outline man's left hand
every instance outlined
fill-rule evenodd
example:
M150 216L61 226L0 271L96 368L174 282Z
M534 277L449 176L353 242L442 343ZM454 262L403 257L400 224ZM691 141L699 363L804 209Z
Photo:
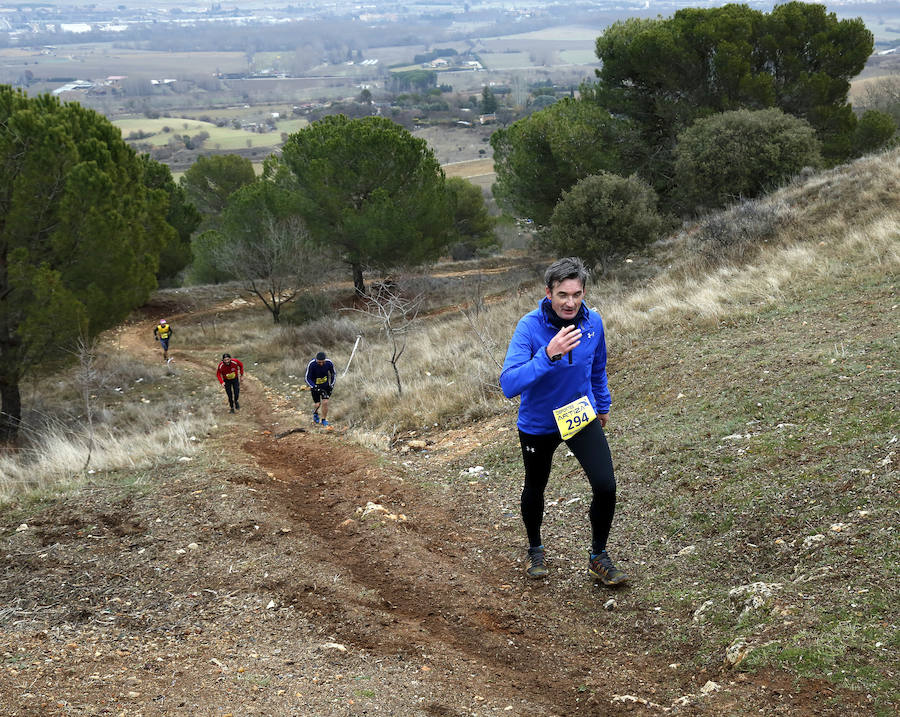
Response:
M606 427L609 415L609 413L605 413L603 414L598 414L597 417L599 419L601 427L604 428Z

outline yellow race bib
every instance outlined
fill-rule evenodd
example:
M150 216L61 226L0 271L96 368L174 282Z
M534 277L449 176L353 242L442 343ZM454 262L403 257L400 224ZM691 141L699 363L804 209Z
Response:
M235 378L237 374L235 372L231 372L226 374L225 373L225 378L231 380Z
M582 396L574 401L552 411L562 438L566 440L575 435L589 423L596 418L596 413L587 396Z

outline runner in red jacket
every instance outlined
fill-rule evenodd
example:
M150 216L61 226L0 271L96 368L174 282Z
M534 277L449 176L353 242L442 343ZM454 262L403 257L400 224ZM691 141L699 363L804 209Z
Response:
M242 362L231 357L229 353L224 353L217 369L217 378L220 384L224 385L228 398L231 414L240 409L239 400L240 386L242 378L244 374L244 368Z

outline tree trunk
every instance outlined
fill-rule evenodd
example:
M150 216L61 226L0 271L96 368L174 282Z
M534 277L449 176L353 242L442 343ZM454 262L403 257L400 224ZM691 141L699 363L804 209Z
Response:
M0 377L0 443L6 443L11 444L15 442L18 435L19 426L21 419L21 400L18 379L8 380Z
M365 287L363 275L363 270L360 264L355 263L351 265L353 276L354 287L358 295L363 296L365 295Z
M395 376L398 389L398 396L402 397L402 388L401 381L398 368L397 367L396 361L391 361Z

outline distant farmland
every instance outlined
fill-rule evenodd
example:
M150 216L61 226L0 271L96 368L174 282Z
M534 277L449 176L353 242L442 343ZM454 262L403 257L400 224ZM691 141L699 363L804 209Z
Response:
M163 117L156 119L139 118L114 120L113 124L120 128L123 137L128 139L130 135L140 133L153 135L133 140L156 146L167 145L174 135L185 135L193 136L201 132L208 132L209 138L203 143L205 148L224 150L233 150L251 147L275 147L281 145L281 134L295 132L308 124L305 119L294 119L278 122L276 130L262 133L228 127L218 127L212 123L173 117Z
M247 69L246 54L239 52L159 52L116 48L109 44L89 44L85 45L61 46L53 55L46 55L35 49L26 50L11 48L0 49L0 67L5 75L15 71L20 72L26 67L36 78L69 77L88 80L102 79L112 75L149 78L174 78L189 75L213 75L217 72L241 72Z

